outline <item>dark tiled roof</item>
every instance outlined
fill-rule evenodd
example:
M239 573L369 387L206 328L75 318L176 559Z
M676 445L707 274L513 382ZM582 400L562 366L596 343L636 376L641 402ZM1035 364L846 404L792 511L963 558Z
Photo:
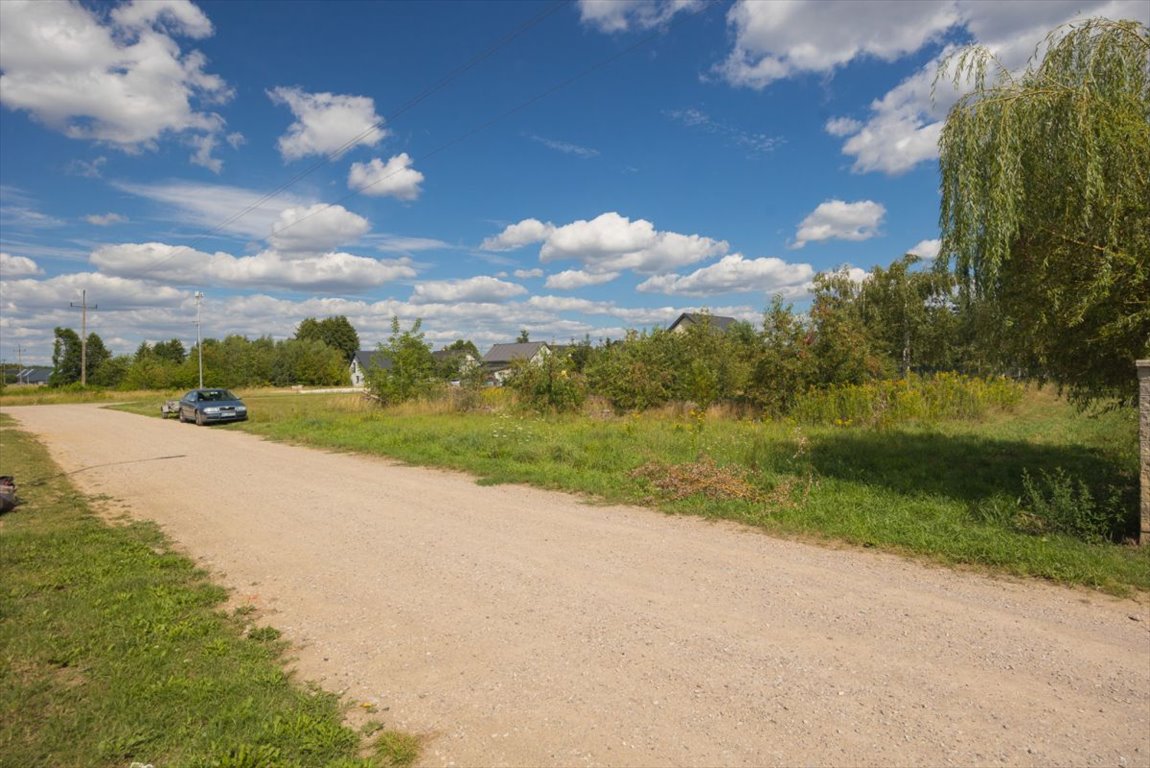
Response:
M703 324L708 318L711 325L715 330L725 331L734 323L738 322L736 318L714 315L710 315L703 313L683 313L670 325L668 330L672 331L677 327L681 325Z
M529 342L525 343L511 343L495 344L482 359L485 364L505 364L521 359L530 359L538 353L540 349L547 346L545 342Z
M355 353L355 359L358 363L360 368L365 371L375 367L387 370L391 368L391 359L384 353L377 350L361 350Z

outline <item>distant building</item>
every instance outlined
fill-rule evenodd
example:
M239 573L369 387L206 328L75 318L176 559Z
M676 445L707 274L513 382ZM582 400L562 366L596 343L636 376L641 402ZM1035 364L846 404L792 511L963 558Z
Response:
M43 386L47 385L54 368L43 366L34 366L32 367L24 368L17 372L16 379L16 383L22 385Z
M685 332L690 326L701 325L709 321L711 327L716 330L725 332L732 324L738 322L736 318L700 313L683 313L669 326L668 331L674 333Z
M365 386L368 372L375 368L386 370L390 369L392 361L386 354L376 350L362 350L355 353L349 367L352 386L357 387Z
M533 363L538 363L553 352L545 342L526 342L524 343L506 343L496 344L484 355L483 364L495 383L502 384L510 372L513 363L520 360L524 360Z

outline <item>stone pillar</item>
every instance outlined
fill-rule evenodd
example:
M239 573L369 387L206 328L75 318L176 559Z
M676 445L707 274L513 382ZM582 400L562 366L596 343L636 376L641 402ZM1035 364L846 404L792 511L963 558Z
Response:
M1150 360L1140 360L1136 363L1139 382L1140 444L1141 470L1140 536L1139 543L1145 546L1150 546Z

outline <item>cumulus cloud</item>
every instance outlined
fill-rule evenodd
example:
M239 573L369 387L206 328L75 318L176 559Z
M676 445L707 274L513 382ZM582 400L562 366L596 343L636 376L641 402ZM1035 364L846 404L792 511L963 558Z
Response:
M585 25L593 27L604 33L620 33L633 29L644 30L660 26L668 22L677 14L684 11L693 12L703 7L703 0L579 0L581 22Z
M498 236L486 238L480 246L482 250L493 251L501 251L512 250L530 244L544 241L555 229L554 225L549 222L545 223L533 218L529 218L507 227Z
M479 276L466 279L422 282L415 285L411 299L412 303L449 302L501 302L527 292L523 286L488 276Z
M296 254L311 255L332 250L338 246L353 242L366 233L370 227L368 220L337 205L316 204L306 208L294 207L282 211L268 238L269 245L286 255Z
M106 274L131 278L156 280L162 277L165 282L192 286L213 285L240 287L282 288L294 290L332 290L355 293L401 279L414 278L417 273L409 259L379 260L341 252L330 252L311 256L287 258L275 251L264 251L252 256L236 257L224 252L206 253L187 247L153 242L149 243L127 243L100 247L91 255L91 263Z
M182 53L175 37L205 38L213 33L210 21L195 5L185 0L127 3L114 9L105 23L79 3L53 3L6 0L0 6L0 102L12 109L26 111L40 122L72 138L98 141L131 153L153 148L166 133L208 138L218 135L226 124L219 114L194 107L193 102L208 105L226 102L233 92L221 78L206 71L207 59L197 51ZM200 159L213 165L220 163L204 153Z
M338 155L357 145L375 146L390 133L383 126L383 119L375 113L374 100L368 97L327 93L308 93L297 87L278 87L267 92L274 103L287 106L292 112L296 120L276 144L285 160L296 160L309 155Z
M936 259L940 251L941 240L937 239L921 240L907 252L913 254L925 260L932 260Z
M591 273L581 270L567 270L549 276L545 282L545 288L556 290L571 290L601 284L615 280L621 274L617 272Z
M803 263L789 263L777 258L747 259L736 253L724 257L718 262L684 276L673 274L650 277L637 287L637 291L700 296L740 292L761 292L792 297L803 295L815 273L811 265Z
M516 278L523 279L537 278L542 277L544 273L542 269L538 268L532 269L517 269L512 273Z
M829 135L839 137L846 136L854 133L863 127L863 123L857 120L847 117L839 117L828 120L825 125L825 129Z
M43 270L30 258L19 256L14 256L6 252L0 251L0 276L9 279L42 274Z
M867 200L849 203L833 198L822 203L800 223L792 248L802 248L807 242L837 239L852 241L862 241L876 236L885 213L885 207L879 203Z
M353 163L349 172L348 187L362 194L373 196L390 196L403 200L416 200L421 192L420 185L424 178L423 174L410 167L412 160L405 152L390 158L385 164L378 158L373 158L369 163Z
M367 235L363 239L379 251L395 253L404 253L451 248L451 244L439 239L422 237L417 237L383 234Z
M81 292L86 290L90 300L98 295L100 304L112 305L121 307L174 305L179 303L186 293L177 289L152 283L97 273L73 273L44 280L21 279L0 283L0 298L7 311L18 312L22 311L66 307L69 302L80 300Z
M827 73L859 57L870 57L891 61L918 50L928 42L935 40L960 20L955 2L929 3L906 3L901 0L881 0L874 2L829 2L789 3L740 0L728 11L728 22L735 32L735 48L715 71L733 85L761 89L774 81L804 72Z
M83 217L86 222L93 225L102 227L109 226L113 224L124 223L128 221L128 218L122 215L114 213L108 213L106 214L93 214Z
M607 212L589 221L581 220L556 228L549 234L540 251L540 258L544 263L562 260L575 260L581 262L587 271L596 273L617 272L629 270L644 274L654 274L667 271L725 253L729 247L727 243L698 235L687 235L666 231L657 231L651 222L641 219L633 221L614 212Z
M938 141L946 114L970 85L961 82L956 89L951 82L940 82L938 88L932 89L941 61L955 49L946 45L919 70L871 103L869 115L865 121L838 118L827 123L826 130L832 135L846 138L841 151L853 159L852 170L857 173L878 172L893 175L905 173L919 164L938 158ZM950 14L973 41L987 47L1007 69L1018 71L1023 67L1049 31L1064 24L1094 16L1136 19L1150 24L1150 6L1141 0L1088 0L1078 3L1031 3L1024 6L1008 3L991 3L972 0L953 0L936 8L934 18L929 14L930 4L922 3L914 5L927 22L919 31L926 32L931 26L930 19L935 18L940 25ZM864 34L867 26L857 26L852 22L835 28L844 34ZM883 15L871 13L866 4L853 5L879 22ZM935 35L920 34L923 46L937 39ZM907 37L907 45L913 43L913 37ZM799 34L796 39L800 44L804 37ZM900 11L910 4L900 4Z

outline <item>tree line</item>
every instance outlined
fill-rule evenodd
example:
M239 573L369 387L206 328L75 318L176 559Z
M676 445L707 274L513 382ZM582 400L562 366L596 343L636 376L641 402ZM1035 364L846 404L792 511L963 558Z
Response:
M348 366L359 345L358 334L345 316L321 319L307 318L300 323L293 338L277 341L266 335L253 340L240 335L229 335L222 339L207 338L202 341L202 371L205 385L238 387L306 385L313 386L334 386L348 384ZM193 344L189 350L178 338L152 343L143 341L132 355L112 355L98 334L89 333L85 351L79 335L73 329L57 327L55 333L50 386L78 385L84 378L90 386L131 390L144 389L190 389L198 385L201 365L201 349ZM86 366L82 376L82 358Z

